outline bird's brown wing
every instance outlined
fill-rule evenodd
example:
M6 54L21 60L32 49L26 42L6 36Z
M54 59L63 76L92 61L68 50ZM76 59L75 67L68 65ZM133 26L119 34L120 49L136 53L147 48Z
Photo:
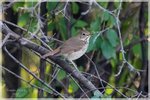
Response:
M48 57L49 56L51 56L59 54L60 50L60 48L58 48L53 51L49 51L51 52L47 53L40 58L43 58L44 59Z
M75 38L72 38L68 40L60 47L60 53L64 54L67 53L71 53L76 51L82 48L85 43L85 42ZM71 45L70 46L70 44L71 44Z

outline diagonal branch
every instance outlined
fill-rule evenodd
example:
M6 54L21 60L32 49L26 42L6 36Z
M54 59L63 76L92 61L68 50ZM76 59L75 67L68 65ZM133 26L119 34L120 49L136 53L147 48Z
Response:
M80 82L84 86L91 91L93 91L93 93L96 92L98 92L101 96L102 94L91 82L78 71L70 66L70 65L63 60L58 57L51 56L49 57L48 58L57 64L61 67L68 73L70 74ZM10 34L12 38L18 39L18 41L16 42L21 43L19 44L29 49L31 49L37 52L42 55L43 55L49 52L49 50L32 42L28 40L25 38L21 37L17 34L11 31L3 25L2 30L3 32L1 33L8 35L6 34Z

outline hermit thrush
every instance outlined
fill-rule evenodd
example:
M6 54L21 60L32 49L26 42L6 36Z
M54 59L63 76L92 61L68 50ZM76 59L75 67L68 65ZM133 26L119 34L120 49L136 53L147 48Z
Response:
M91 38L91 34L87 31L84 29L85 30L80 30L79 34L75 37L70 38L66 41L59 47L53 51L51 51L48 53L42 56L43 59L44 57L44 59L49 56L63 56L69 60L75 60L79 58L84 54L85 54L86 51L88 47L89 41L90 36Z

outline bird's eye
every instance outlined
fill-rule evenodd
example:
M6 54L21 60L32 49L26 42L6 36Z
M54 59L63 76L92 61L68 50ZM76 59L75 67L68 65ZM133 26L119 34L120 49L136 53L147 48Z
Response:
M82 35L85 35L85 33L82 33Z

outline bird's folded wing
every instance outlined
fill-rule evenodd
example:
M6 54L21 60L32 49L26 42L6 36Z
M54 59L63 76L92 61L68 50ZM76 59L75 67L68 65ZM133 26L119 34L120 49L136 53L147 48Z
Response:
M55 49L54 51L50 51L50 52L42 56L43 59L44 57L44 59L48 57L48 56L52 56L58 54L60 52L60 48Z
M70 39L65 42L60 48L60 52L63 54L67 53L71 53L79 50L82 49L83 45L85 45L85 42L77 39L76 38L72 38L70 41ZM70 44L71 44L71 45L70 46Z

